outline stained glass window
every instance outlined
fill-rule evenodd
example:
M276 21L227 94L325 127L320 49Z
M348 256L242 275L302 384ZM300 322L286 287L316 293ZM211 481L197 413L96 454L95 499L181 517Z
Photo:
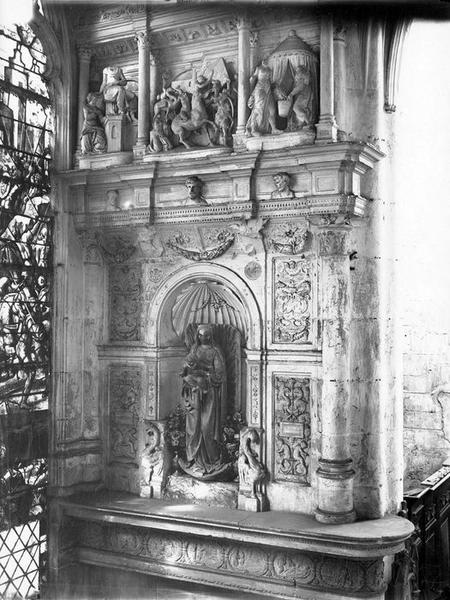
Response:
M52 210L49 196L50 188L49 169L53 144L53 113L45 78L46 58L41 44L30 26L0 27L0 549L0 597L31 598L38 594L40 578L45 573L46 551L46 502L48 435L48 395L50 376L50 313Z

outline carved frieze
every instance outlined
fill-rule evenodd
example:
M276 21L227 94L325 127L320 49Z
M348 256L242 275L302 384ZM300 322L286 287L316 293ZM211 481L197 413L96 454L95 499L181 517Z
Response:
M281 344L296 344L309 343L311 336L312 290L312 270L311 263L308 259L292 258L273 258L273 342Z
M273 388L275 415L275 478L280 481L293 481L303 483L309 483L310 448L311 440L310 393L310 379L304 378L274 374L273 379Z
M142 369L138 367L123 367L111 366L109 384L110 410L110 442L109 455L110 461L131 462L136 461L138 440L137 433L139 414L139 409L142 393Z
M113 341L137 341L140 337L140 331L142 308L142 299L141 264L131 264L129 265L113 265L110 269L110 339Z
M80 521L79 530L82 547L128 556L143 558L148 566L155 563L183 568L185 578L188 569L193 567L192 578L198 579L198 569L210 573L238 576L244 587L246 577L252 578L254 587L255 579L289 586L282 588L287 592L293 585L317 590L337 591L348 594L382 593L385 587L383 558L379 558L359 560L316 553L310 553L286 549L263 547L246 543L241 543L226 539L219 541L193 535L189 535L145 529L122 524L102 524ZM286 597L295 597L287 593Z
M166 245L176 253L190 260L197 261L212 260L219 257L227 251L233 243L235 238L234 234L226 229L218 229L212 232L205 229L197 228L193 229L180 231L166 240Z

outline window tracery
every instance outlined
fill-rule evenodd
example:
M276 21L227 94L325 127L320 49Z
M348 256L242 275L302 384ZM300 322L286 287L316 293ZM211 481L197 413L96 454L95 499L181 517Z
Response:
M47 456L48 448L48 396L50 376L51 268L52 213L50 198L50 149L53 145L54 118L46 80L46 57L40 42L29 25L16 25L9 27L0 27L0 545L3 549L0 559L0 595L17 594L26 599L39 588L39 575L45 572Z

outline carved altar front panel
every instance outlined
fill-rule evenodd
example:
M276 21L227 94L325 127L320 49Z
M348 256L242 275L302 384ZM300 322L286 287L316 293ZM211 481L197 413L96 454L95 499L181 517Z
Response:
M275 418L274 423L275 446L274 450L275 454L274 460L275 480L280 481L292 481L306 484L309 483L310 467L311 431L310 379L304 377L273 374L273 401Z
M174 570L177 577L208 583L220 581L216 577L221 576L221 586L236 587L236 578L239 578L239 590L267 591L269 585L283 586L275 589L287 598L298 598L298 588L328 591L337 589L344 593L365 596L381 592L385 586L383 558L361 559L361 560L279 548L271 548L245 542L226 540L219 541L193 535L152 530L121 524L102 524L79 520L79 542L82 559L105 562L109 559L114 565L119 554L138 564L142 564L148 573L161 573L161 567ZM204 575L199 580L199 571Z

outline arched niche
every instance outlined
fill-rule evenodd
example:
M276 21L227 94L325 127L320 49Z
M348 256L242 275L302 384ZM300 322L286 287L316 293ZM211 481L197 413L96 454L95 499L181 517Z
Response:
M156 401L158 418L163 419L176 408L181 401L181 372L192 335L192 323L207 323L215 327L215 343L220 346L226 357L230 369L235 369L231 378L236 379L233 406L229 406L228 414L238 410L245 416L248 406L246 386L248 367L248 356L250 350L254 358L255 351L261 351L262 340L261 316L259 307L251 291L244 280L227 268L208 263L177 270L158 289L154 297L149 313L153 318L149 319L147 343L155 349L155 366L158 372ZM208 307L206 302L203 310L192 313L189 295L191 291L201 299L194 299L194 309L198 309L208 294L216 294L210 303L214 304L216 298L215 308ZM220 309L227 310L227 305L233 306L229 310L234 313L234 318L229 318ZM191 335L186 336L187 325L191 325Z

